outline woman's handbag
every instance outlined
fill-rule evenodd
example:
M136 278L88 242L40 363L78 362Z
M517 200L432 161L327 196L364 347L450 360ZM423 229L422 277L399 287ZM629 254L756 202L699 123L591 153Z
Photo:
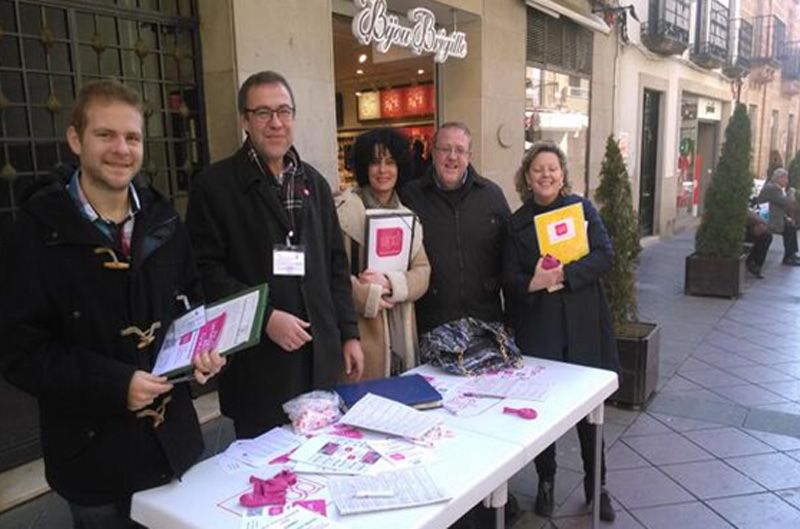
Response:
M486 322L473 318L463 318L439 326L420 337L420 353L423 361L440 367L449 373L472 376L503 369L523 367L522 356L512 337L503 324L496 322Z

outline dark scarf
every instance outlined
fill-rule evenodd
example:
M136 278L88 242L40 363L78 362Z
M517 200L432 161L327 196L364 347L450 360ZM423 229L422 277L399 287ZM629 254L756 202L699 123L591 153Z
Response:
M253 146L248 137L245 142L245 148L249 158L259 171L266 178L278 196L289 218L290 230L294 233L291 238L293 243L299 241L299 235L302 224L302 214L305 198L309 195L307 180L297 152L293 146L289 150L284 157L284 171L279 175L274 175Z

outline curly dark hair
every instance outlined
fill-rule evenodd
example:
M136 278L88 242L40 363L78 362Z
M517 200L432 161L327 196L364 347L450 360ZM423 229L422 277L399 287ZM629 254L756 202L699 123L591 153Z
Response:
M358 136L353 146L352 154L355 179L360 187L365 188L369 186L369 166L376 158L376 149L384 149L388 151L397 164L398 173L396 189L400 188L411 179L411 159L408 139L403 134L392 128L377 128L366 132Z

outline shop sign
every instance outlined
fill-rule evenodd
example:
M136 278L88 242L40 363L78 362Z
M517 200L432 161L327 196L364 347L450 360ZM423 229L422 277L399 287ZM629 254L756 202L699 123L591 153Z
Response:
M721 103L716 100L700 97L702 98L698 98L697 109L697 115L698 119L714 121L721 121Z
M457 30L448 34L444 28L435 28L435 14L427 8L417 7L408 11L407 18L411 26L403 24L398 16L388 12L386 0L354 0L355 5L360 10L353 19L352 30L360 44L367 45L373 42L378 51L385 54L393 45L409 49L418 56L424 53L433 53L435 62L443 63L450 57L465 58L467 54L466 34Z

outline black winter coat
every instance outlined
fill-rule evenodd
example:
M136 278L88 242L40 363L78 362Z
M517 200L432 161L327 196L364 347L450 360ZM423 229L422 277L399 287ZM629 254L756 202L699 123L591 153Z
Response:
M202 453L203 441L187 383L174 386L164 421L156 430L150 417L139 418L127 409L128 386L135 370L151 371L165 332L181 305L174 298L182 293L199 302L200 286L185 228L169 202L150 188L136 188L142 208L136 216L131 245L130 270L105 269L109 256L95 253L96 248L109 246L109 241L80 213L61 181L40 190L23 206L8 246L3 247L3 285L0 300L4 319L0 365L9 382L38 398L46 478L51 487L68 500L83 505L106 504L129 497L132 493L168 482L175 475L180 476ZM132 325L145 329L158 320L161 324L153 344L138 350L138 337L119 335L121 330Z
M466 181L460 190L447 192L441 189L434 180L435 167L431 166L422 178L410 182L401 191L401 201L417 214L423 225L425 249L431 265L430 285L426 294L416 302L417 323L421 334L442 324L465 317L472 317L486 321L504 321L500 295L502 278L501 259L506 226L511 211L499 186L479 175L470 164Z
M264 334L258 346L235 354L221 375L219 396L223 413L236 421L265 427L283 423L287 419L280 408L283 402L313 388L330 388L343 373L342 342L358 336L357 321L353 307L348 264L329 185L311 165L300 162L310 189L303 208L300 236L306 255L306 275L302 278L273 275L273 246L285 244L289 223L284 209L272 186L247 157L244 147L232 156L214 164L194 182L186 219L206 293L209 299L217 299L266 281L269 287L266 319L274 308L289 312L310 322L311 346L292 353L285 352Z
M603 274L611 268L613 257L612 245L598 212L589 201L576 195L559 198L547 207L536 206L530 198L511 217L503 258L504 278L504 294L510 323L515 332L516 342L524 355L564 361L582 365L619 371L619 363L610 313L600 280ZM537 236L533 219L535 215L575 203L582 203L588 230L590 253L582 258L564 266L565 288L552 293L542 290L528 294L528 287L540 255Z

